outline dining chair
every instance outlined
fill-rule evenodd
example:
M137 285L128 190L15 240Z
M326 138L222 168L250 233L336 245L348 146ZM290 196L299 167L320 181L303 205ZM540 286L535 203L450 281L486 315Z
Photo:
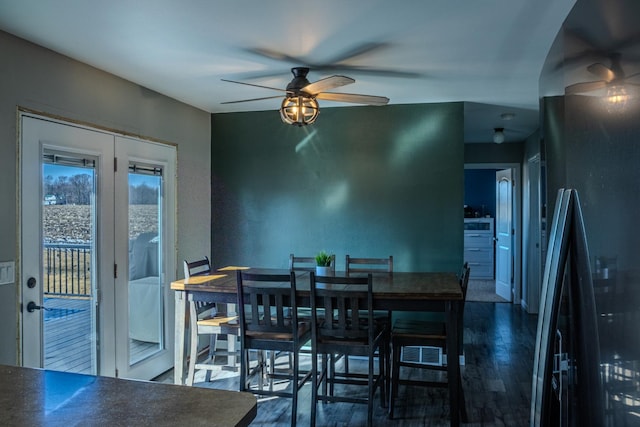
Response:
M357 277L317 276L311 271L310 278L312 321L312 395L311 426L315 425L318 401L331 402L363 403L368 405L367 425L371 427L373 420L373 402L376 391L380 389L380 405L385 407L385 351L380 350L385 344L386 324L375 322L373 308L372 274ZM336 354L365 357L367 361L367 373L338 371L330 360ZM366 389L366 398L359 395L350 387L343 389L335 385L362 386ZM376 373L375 366L375 358L379 361ZM322 364L318 365L318 355Z
M191 300L189 305L190 353L186 385L193 385L196 370L206 370L205 382L210 381L212 370L224 368L236 370L236 357L240 354L236 349L236 344L239 334L239 327L236 316L228 312L236 310L232 305L222 304L211 302ZM210 260L206 256L202 259L190 262L185 260L183 265L185 278L194 276L211 274ZM210 341L207 358L198 364L198 345L200 336L208 336ZM217 339L221 335L226 335L227 341L227 350L220 350L216 349ZM215 364L215 356L227 356L228 364L225 368Z
M393 255L386 258L352 257L347 254L345 258L345 268L347 275L355 273L384 273L393 274ZM387 331L385 351L386 355L385 359L388 365L386 371L388 375L390 371L390 334L392 322L392 315L391 311L379 310L374 310L374 319L378 322L382 322L386 323L386 331ZM349 362L347 357L345 363L345 368L348 372L349 366Z
M345 267L347 274L354 273L371 273L382 272L393 273L393 256L389 256L388 258L370 258L352 257L347 254L345 261Z
M445 354L447 350L447 323L444 310L433 320L397 319L394 324L391 333L392 362L391 383L391 389L389 397L389 410L388 415L390 419L394 419L395 400L398 394L398 384L413 386L436 387L448 387L448 381L437 377L430 380L422 379L412 379L400 378L400 368L405 367L436 371L447 371L447 367L439 364L419 363L402 359L403 352L409 347L423 346L440 348ZM458 345L461 353L463 344L463 323L464 303L466 299L470 270L466 262L459 277L463 298L458 311ZM458 386L460 390L460 412L462 421L467 422L467 414L461 378L459 375L458 380Z
M304 257L296 256L292 253L289 258L289 271L316 271L316 262L315 257ZM335 254L331 254L331 262L330 266L333 272L335 269Z
M241 356L240 391L249 391L259 395L292 397L291 425L295 427L296 423L299 390L311 377L312 371L300 372L299 352L303 344L311 339L311 325L309 321L298 320L296 296L296 276L294 272L287 274L258 274L245 271L237 271L237 286L240 327ZM291 373L279 374L274 371L268 373L270 385L268 389L264 389L263 378L265 373L260 362L256 368L250 367L249 350L290 353L293 359ZM285 388L273 388L274 380L286 380L290 384ZM251 380L258 376L258 386L254 387Z

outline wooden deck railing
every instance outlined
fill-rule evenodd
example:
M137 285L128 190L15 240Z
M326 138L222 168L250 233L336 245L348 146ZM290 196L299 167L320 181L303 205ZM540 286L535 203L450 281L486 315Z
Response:
M92 288L91 283L91 244L75 244L45 243L43 256L44 264L43 272L44 290L44 294L48 296L61 296L90 297Z

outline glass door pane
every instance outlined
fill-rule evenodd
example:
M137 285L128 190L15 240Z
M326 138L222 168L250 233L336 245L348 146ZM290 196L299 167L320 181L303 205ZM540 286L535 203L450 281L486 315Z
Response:
M162 184L161 169L130 165L128 177L129 199L128 209L129 227L129 270L128 274L129 310L129 364L132 365L145 359L163 349L164 326L163 317L163 288L161 284L161 264L162 208L161 204Z
M44 197L42 208L42 241L43 319L44 369L92 374L97 374L97 360L95 290L96 253L95 238L95 201L96 175L93 161L45 152L43 158L43 172L42 193Z

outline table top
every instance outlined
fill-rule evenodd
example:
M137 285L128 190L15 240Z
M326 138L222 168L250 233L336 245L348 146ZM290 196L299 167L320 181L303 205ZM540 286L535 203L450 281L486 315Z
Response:
M187 387L161 383L121 379L0 365L0 417L3 425L14 426L56 426L82 424L97 426L140 425L169 426L184 425L232 426L248 426L257 414L257 402L255 397L249 393L193 387Z
M454 272L397 272L389 273L373 273L373 288L374 298L386 298L410 300L420 299L437 300L461 300L463 297L458 277ZM182 291L226 293L233 294L237 293L236 276L236 270L242 267L225 267L211 275L201 276L194 276L190 278L178 280L171 283L171 289ZM297 272L297 291L303 295L309 293L309 272ZM281 269L249 268L249 272L256 273L289 274L289 270ZM346 276L345 272L337 271L336 276ZM362 276L364 273L356 273L351 276Z

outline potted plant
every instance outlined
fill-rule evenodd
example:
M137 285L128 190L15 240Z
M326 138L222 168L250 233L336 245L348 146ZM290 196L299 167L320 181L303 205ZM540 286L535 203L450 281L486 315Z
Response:
M322 250L315 257L316 265L317 263L316 270L316 274L319 276L327 276L331 275L332 269L331 264L333 256L327 253L326 251Z

